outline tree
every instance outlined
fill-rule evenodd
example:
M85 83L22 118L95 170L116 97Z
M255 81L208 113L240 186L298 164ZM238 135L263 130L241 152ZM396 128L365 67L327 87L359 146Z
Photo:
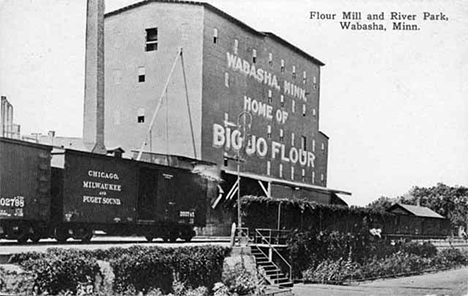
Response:
M397 199L395 198L391 198L383 196L382 196L377 199L373 201L365 207L378 211L383 212L395 203L397 202Z

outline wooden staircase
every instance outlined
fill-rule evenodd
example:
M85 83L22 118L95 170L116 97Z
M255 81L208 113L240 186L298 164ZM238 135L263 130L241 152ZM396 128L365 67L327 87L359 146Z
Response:
M270 285L276 285L281 288L292 287L293 283L280 269L275 263L269 260L269 259L260 248L256 246L251 246L251 252L255 259L259 273L261 274Z
M269 284L281 288L293 287L292 274L292 270L291 266L282 255L278 252L277 248L283 248L287 246L281 243L277 240L278 236L275 237L271 234L276 230L256 229L255 243L251 244L251 252L255 259L258 271ZM289 268L289 274L285 274L273 259L275 255L279 261L283 261L284 265Z

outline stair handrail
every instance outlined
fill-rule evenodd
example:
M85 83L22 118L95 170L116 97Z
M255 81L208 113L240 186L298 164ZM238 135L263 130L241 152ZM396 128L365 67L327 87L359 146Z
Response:
M256 229L256 234L258 234L262 240L266 242L269 247L276 253L289 268L289 280L292 281L292 267L288 262L274 247L270 242L269 240L268 240L261 234L260 229ZM271 233L270 231L270 235L271 237Z
M268 228L257 228L258 232L266 232L266 235L262 235L267 238L268 238L270 244L275 238L277 246L282 244L281 241L283 239L282 234L288 234L292 232L288 230L266 229ZM276 235L273 235L273 233L276 233Z

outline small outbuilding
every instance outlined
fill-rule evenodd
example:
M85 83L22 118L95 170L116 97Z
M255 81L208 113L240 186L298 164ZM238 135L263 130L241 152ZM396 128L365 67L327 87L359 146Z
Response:
M420 206L411 205L396 203L387 209L386 211L397 216L395 220L395 227L393 233L398 236L419 237L417 238L432 237L432 238L439 237L445 237L450 226L449 220L429 208Z
M411 205L397 203L392 206L385 211L395 214L408 215L419 217L434 218L440 218L444 219L446 218L427 207L426 207Z

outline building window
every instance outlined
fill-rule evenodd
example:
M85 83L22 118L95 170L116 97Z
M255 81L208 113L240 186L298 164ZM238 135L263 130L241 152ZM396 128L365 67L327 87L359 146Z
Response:
M306 104L303 104L303 106L302 110L303 116L306 116Z
M313 89L316 90L317 88L317 78L315 75L313 78Z
M284 105L284 97L282 94L280 97L280 101L281 107L284 107L285 103Z
M270 161L267 161L267 175L270 175L271 173L271 165Z
M321 176L321 180L323 183L324 179L324 174L322 172Z
M306 84L307 76L306 75L306 71L304 71L303 74L303 84Z
M284 136L283 129L280 129L280 139L279 139L282 144L284 141Z
M255 63L256 63L257 56L257 52L256 49L253 49L252 56L252 62Z
M158 28L149 28L151 29L146 29L146 51L154 51L158 49Z
M269 64L271 68L273 65L273 57L272 53L269 53Z
M234 41L234 45L233 50L235 55L236 54L237 56L238 52L238 46L239 44L238 39L235 39Z
M291 103L292 103L292 113L295 113L295 102L293 99Z
M301 179L303 183L304 181L305 183L305 169L302 169Z
M314 107L313 112L313 116L316 116L316 109Z
M215 44L217 43L218 35L218 29L214 28L213 33L213 43Z
M271 105L272 101L272 91L270 90L268 90L268 103L270 103Z
M281 59L281 73L284 73L285 67L285 63L283 59Z
M145 82L145 67L139 67L138 70L138 82L140 83Z
M295 144L295 134L293 133L291 133L291 145L294 146Z
M281 163L279 166L279 177L282 178L283 176L283 166Z
M312 184L315 184L315 171L312 171Z
M296 77L296 68L297 67L293 66L292 71L292 78L295 79Z
M294 173L294 168L295 167L291 166L291 180L294 180L294 175L295 171Z
M315 139L313 139L312 142L312 151L315 152Z
M225 86L228 87L229 87L229 73L227 72L226 71L224 76L225 80Z
M304 152L306 149L306 143L307 145L306 140L307 140L305 136L301 136L301 148Z
M144 123L145 121L145 110L144 108L140 108L138 109L137 118L137 122L140 123Z
M325 150L325 145L323 142L321 145L321 149L324 150Z
M271 139L271 127L272 126L268 125L267 130L267 138L270 139Z

